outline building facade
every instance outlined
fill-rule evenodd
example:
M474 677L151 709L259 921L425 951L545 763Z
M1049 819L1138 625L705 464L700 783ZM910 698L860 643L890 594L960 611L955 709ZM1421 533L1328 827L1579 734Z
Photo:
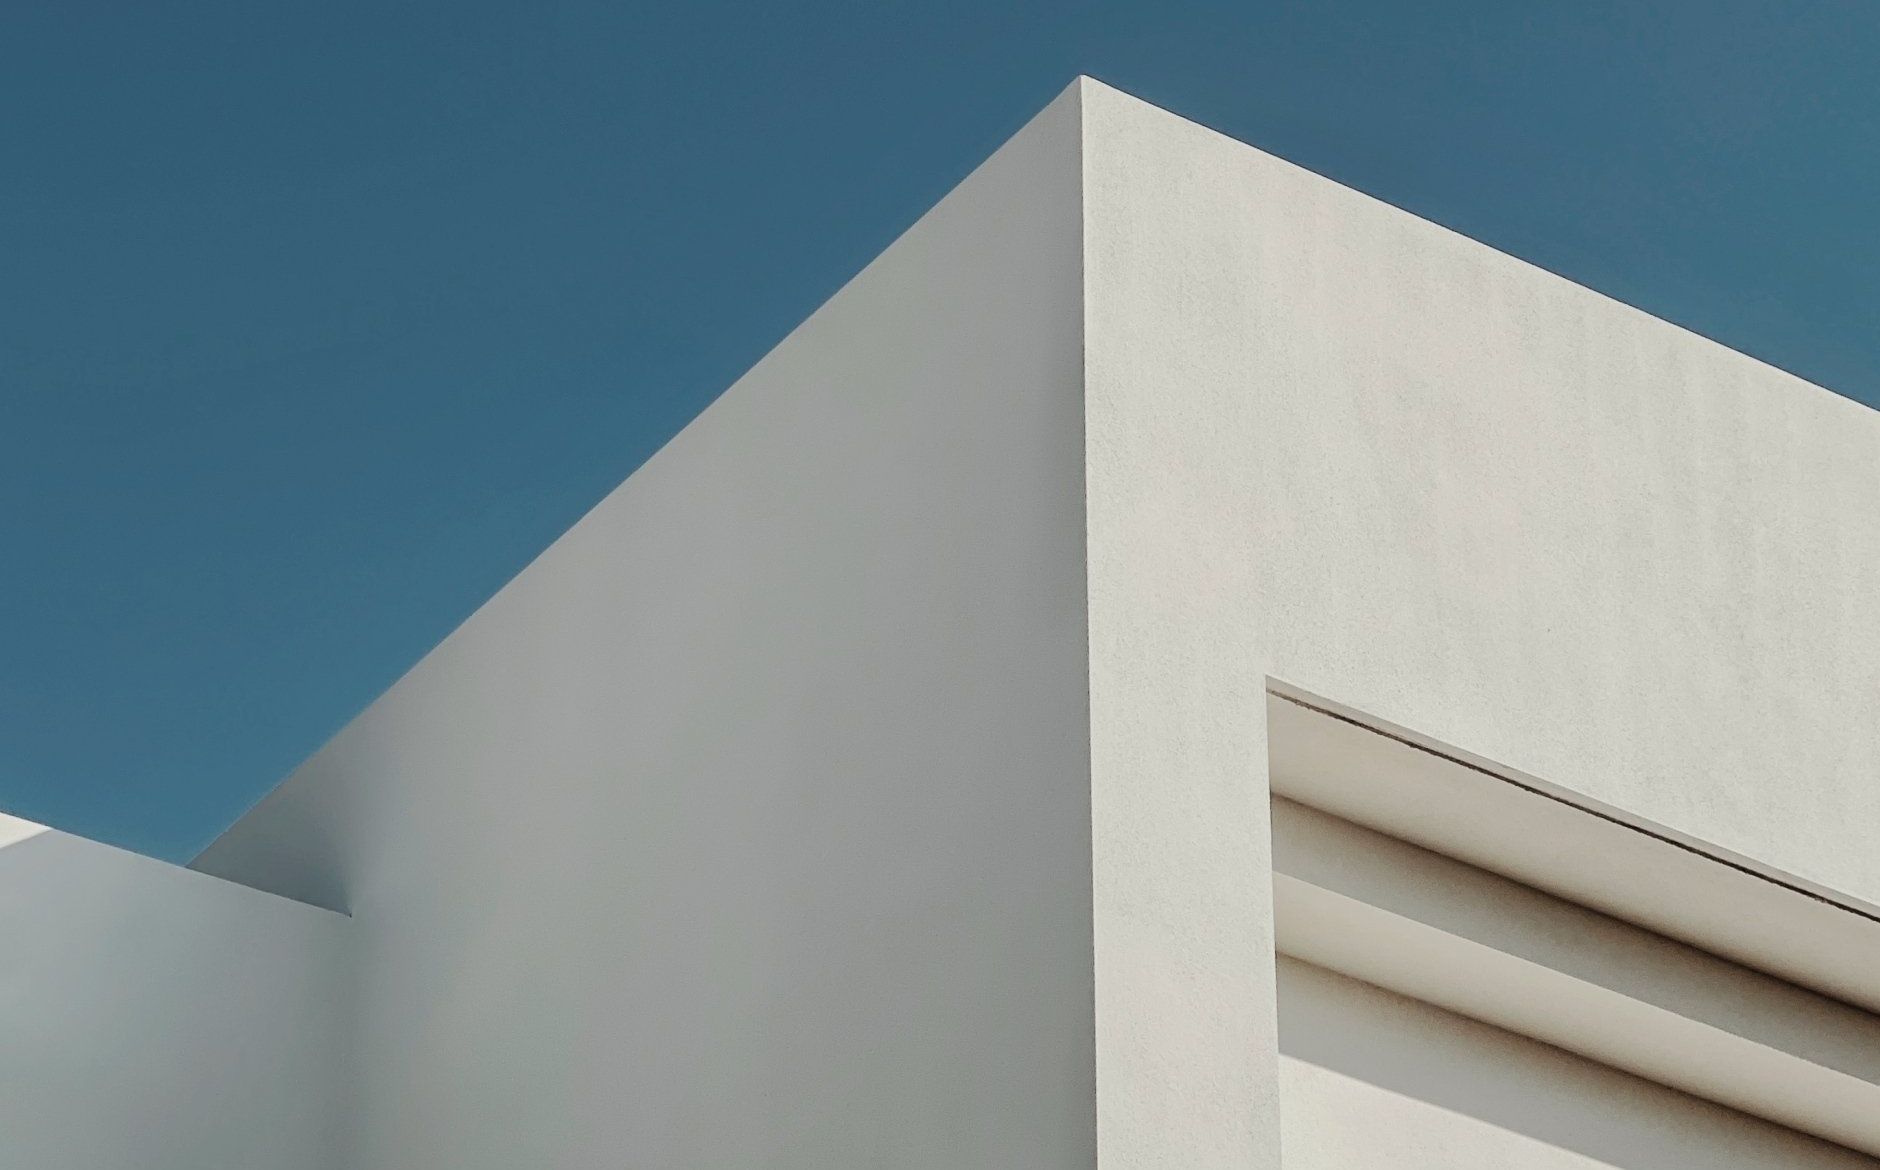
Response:
M1822 1169L1880 1166L1880 415L1770 367L1090 81L1079 81L185 871L21 825L0 855L0 1013L22 1040L0 1051L2 1138L32 1167L876 1167Z

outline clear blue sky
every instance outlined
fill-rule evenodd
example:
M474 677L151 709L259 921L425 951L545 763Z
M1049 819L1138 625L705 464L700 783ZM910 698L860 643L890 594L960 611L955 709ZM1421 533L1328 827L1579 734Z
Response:
M0 14L0 808L163 857L187 858L349 719L1081 71L1857 398L1880 402L1880 4L1847 2L1477 3L751 3L104 3L8 0Z

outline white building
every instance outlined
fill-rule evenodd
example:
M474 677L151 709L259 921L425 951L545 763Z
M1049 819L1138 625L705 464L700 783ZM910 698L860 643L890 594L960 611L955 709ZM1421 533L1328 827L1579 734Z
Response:
M193 873L17 823L0 853L0 1164L42 1170L452 1170L585 1167L1820 1170L1880 1164L1880 418L1862 406L1087 80L1074 86L196 862Z

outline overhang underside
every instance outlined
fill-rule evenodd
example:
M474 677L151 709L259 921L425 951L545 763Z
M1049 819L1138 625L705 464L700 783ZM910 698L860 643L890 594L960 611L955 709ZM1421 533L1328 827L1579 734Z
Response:
M1880 921L1868 908L1808 887L1804 882L1548 786L1280 684L1268 696L1283 1164L1290 1170L1389 1164L1655 1167L1667 1165L1871 1166L1880 1149Z

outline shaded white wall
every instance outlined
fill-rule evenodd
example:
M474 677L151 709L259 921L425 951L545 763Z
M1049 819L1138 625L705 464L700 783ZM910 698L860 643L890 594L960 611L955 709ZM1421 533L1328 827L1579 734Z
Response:
M347 923L342 916L0 815L0 1165L47 1170L325 1170L338 1166L341 1117L334 1096L341 1070L344 1014L340 961Z
M361 1168L1083 1166L1093 1163L1090 863L1082 490L1079 148L1074 101L1049 109L207 853L197 866L354 913L360 1000L355 1090Z

